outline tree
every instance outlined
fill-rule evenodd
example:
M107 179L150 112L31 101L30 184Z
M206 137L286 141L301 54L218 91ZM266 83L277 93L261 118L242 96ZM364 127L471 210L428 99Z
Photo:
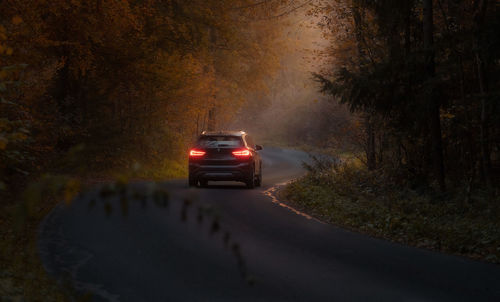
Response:
M439 100L436 96L435 87L435 62L434 39L434 17L432 0L424 0L423 9L423 27L425 59L426 81L427 81L426 90L427 95L426 100L428 107L430 131L432 150L432 158L435 176L439 184L440 189L444 191L446 187L445 184L445 179L443 159L442 142L440 115L440 104Z
M315 9L325 15L320 24L332 44L325 53L330 63L325 65L321 73L315 75L323 90L349 106L351 110L369 117L373 124L365 123L365 130L375 129L378 168L408 175L407 182L425 185L435 183L440 190L446 190L446 181L461 186L467 181L467 186L484 186L477 180L484 179L487 187L495 166L494 159L498 153L498 141L499 125L493 123L493 116L498 117L498 90L490 91L499 82L498 39L499 25L498 20L499 6L487 6L488 1L461 2L443 0L407 1L376 1L330 0ZM366 151L372 149L373 140L367 140L365 145ZM367 152L367 161L373 161L373 152ZM481 178L474 177L478 171Z

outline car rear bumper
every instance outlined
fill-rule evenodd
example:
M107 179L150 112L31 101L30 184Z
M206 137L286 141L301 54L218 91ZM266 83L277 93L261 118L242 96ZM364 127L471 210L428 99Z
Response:
M196 163L189 163L189 173L191 178L207 180L232 181L245 181L251 175L252 169L252 162L245 162L234 165L203 165Z

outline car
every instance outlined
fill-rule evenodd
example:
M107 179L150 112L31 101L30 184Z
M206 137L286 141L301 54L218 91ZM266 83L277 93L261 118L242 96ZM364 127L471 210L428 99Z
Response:
M210 132L204 131L198 138L193 148L189 149L189 175L188 182L189 186L207 186L208 181L235 181L244 182L248 188L253 188L262 184L262 164L261 157L258 151L262 150L262 146L255 144L251 136L243 131L214 131Z

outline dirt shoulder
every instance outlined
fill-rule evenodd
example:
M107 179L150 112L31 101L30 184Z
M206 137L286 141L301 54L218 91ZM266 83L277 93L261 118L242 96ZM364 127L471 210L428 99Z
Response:
M474 193L469 202L464 202L464 196L459 191L440 194L409 189L386 183L382 176L357 167L342 166L329 173L322 171L311 171L306 175L278 189L274 192L280 202L287 204L297 210L324 222L354 231L415 247L428 249L450 254L459 255L478 260L500 264L500 209L498 200L494 201L484 198L480 192Z

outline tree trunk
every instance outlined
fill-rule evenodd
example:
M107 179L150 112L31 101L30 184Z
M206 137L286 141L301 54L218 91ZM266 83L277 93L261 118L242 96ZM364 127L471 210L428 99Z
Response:
M445 176L443 158L443 154L442 139L440 117L440 103L436 96L435 85L435 56L433 36L433 0L424 0L423 19L424 46L425 56L425 64L427 80L426 98L426 102L428 106L428 111L430 119L430 132L432 148L431 150L434 174L439 185L441 191L446 191L445 180Z
M208 131L212 131L216 130L216 97L217 99L216 92L217 83L216 60L216 52L217 34L215 29L209 28L210 41L211 45L210 48L212 59L212 66L213 78L212 91L209 97L211 98L209 105L208 118Z
M366 139L366 148L367 166L369 170L375 170L376 168L376 154L375 135L375 131L374 131L372 122L369 115L366 115L365 119Z
M362 15L360 11L360 6L358 2L359 1L353 0L352 3L352 10L355 28L355 33L356 41L358 52L358 56L359 64L362 65L365 63L366 59L366 55L364 49L362 45L363 38L362 34Z
M376 154L375 133L371 119L371 113L366 112L364 117L365 121L365 133L366 135L365 150L367 161L367 166L370 171L376 169ZM360 68L366 63L366 54L362 44L363 39L362 16L360 4L357 0L353 0L351 4L352 4L352 12L354 21L355 29L356 42L358 51L358 60Z
M208 123L207 130L210 131L215 131L216 129L216 109L217 108L213 107L209 109L208 114Z
M488 126L489 122L487 105L486 101L487 85L486 76L484 68L484 62L482 54L480 50L481 48L481 38L483 31L484 18L485 18L488 1L486 0L477 0L474 4L476 10L474 14L474 25L475 29L474 38L474 52L479 88L481 108L480 119L480 128L481 172L486 184L488 188L491 188L490 167L491 163L489 141L489 130Z

